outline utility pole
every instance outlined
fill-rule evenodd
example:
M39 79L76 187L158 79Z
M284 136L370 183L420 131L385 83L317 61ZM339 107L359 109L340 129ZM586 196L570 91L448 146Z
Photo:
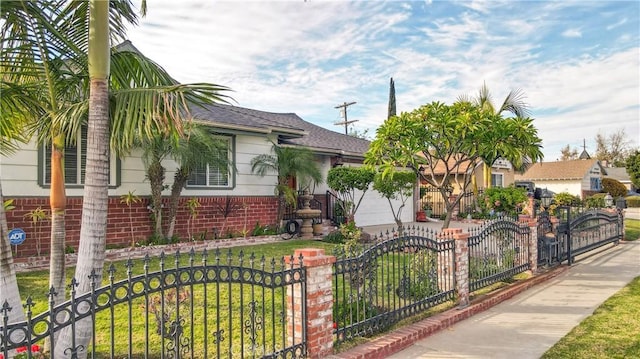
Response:
M335 106L336 109L341 109L342 116L344 119L344 121L334 123L334 125L344 125L345 127L345 135L348 135L348 125L351 123L357 122L359 120L354 120L348 121L347 114L347 107L357 103L355 102L345 102L341 105Z

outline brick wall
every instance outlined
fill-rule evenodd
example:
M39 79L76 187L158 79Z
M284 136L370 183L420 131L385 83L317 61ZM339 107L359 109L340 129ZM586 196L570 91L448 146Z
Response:
M200 205L197 218L191 222L191 235L198 239L206 234L206 239L212 239L215 233L220 237L228 237L229 232L238 237L245 228L250 234L257 222L262 226L275 224L278 203L274 197L255 197L237 197L229 198L230 206L227 206L227 197L198 197ZM151 218L151 213L148 209L149 200L145 197L141 202L128 207L120 201L120 197L110 197L109 202L107 240L107 247L120 247L129 246L133 242L145 242L153 234L153 224ZM49 220L42 221L39 229L31 223L28 213L40 207L49 215L49 197L40 197L28 198L13 198L15 208L7 212L8 228L23 228L27 234L27 239L22 245L12 246L16 258L36 256L40 246L40 255L48 255L51 229ZM66 213L66 245L77 250L79 241L82 207L82 197L68 197ZM188 229L189 211L185 203L192 197L183 197L180 201L176 220L175 233L181 240L187 240L189 231ZM165 232L168 226L168 198L164 198L163 225ZM223 213L225 208L232 208L225 221ZM132 240L130 222L133 226L134 236Z

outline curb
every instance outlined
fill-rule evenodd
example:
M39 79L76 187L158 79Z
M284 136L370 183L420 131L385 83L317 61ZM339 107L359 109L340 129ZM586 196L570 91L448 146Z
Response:
M480 313L533 287L557 276L569 269L565 264L531 278L497 290L494 294L490 294L474 301L469 305L463 308L454 308L428 318L421 321L389 332L366 343L328 357L330 359L373 359L384 358L410 346L417 341L436 333L476 314Z

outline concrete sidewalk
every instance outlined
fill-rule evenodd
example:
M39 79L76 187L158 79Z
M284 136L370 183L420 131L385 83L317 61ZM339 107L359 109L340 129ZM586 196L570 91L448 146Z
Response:
M556 270L557 274L549 273L551 278L528 289L522 288L517 295L494 306L486 305L480 310L470 309L477 314L459 321L455 312L466 311L456 309L442 315L444 322L437 316L415 324L412 328L400 329L375 339L370 342L334 356L340 358L378 358L385 357L397 359L450 358L538 358L574 327L591 314L603 302L640 274L640 241L622 243L616 246L609 245L579 257L573 267ZM381 345L386 345L390 349L405 349L392 355L380 355L384 352L389 353L394 350L379 350ZM440 330L427 337L433 330L424 330L430 323Z

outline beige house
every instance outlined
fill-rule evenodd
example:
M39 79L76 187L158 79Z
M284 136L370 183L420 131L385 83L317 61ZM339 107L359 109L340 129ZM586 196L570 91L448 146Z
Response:
M578 196L583 199L602 190L602 178L608 174L606 170L597 159L580 159L575 160L550 162L543 162L534 164L524 173L515 175L515 181L530 181L534 182L537 188L545 188L550 191L557 193L566 192Z

